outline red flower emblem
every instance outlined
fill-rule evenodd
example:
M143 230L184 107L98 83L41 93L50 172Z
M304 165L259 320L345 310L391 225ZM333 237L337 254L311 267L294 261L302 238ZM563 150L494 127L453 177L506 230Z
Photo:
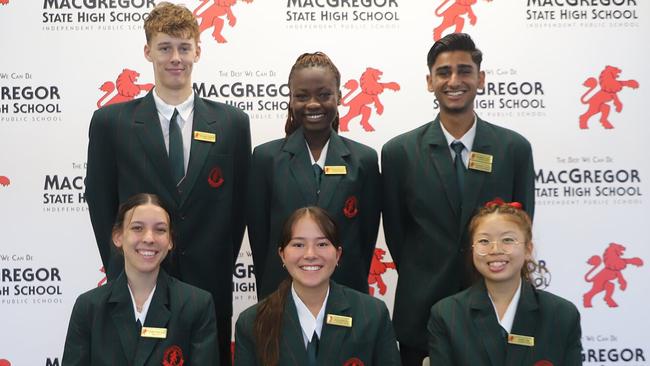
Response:
M349 196L345 202L343 210L344 215L348 218L353 218L357 216L358 212L358 201L356 197L354 196Z
M364 363L358 358L354 357L349 359L344 363L344 365L342 366L364 366Z
M537 361L533 366L553 366L553 363L547 360L539 360L541 361Z
M162 362L162 366L183 366L184 362L183 355L181 348L174 344L165 350Z
M222 171L220 167L216 166L210 172L208 178L208 184L213 188L219 188L224 182L223 176L222 175Z

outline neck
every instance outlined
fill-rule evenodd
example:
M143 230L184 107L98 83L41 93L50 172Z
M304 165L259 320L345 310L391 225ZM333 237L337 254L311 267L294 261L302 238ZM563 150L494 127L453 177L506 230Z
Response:
M151 273L141 273L131 269L127 266L125 266L125 271L128 283L136 302L136 306L140 311L142 306L149 296L156 285L159 269Z
M475 118L473 110L470 110L458 113L450 113L447 111L440 111L440 120L445 128L455 139L459 139L467 133L472 126Z
M502 282L492 282L485 280L486 288L497 310L500 319L502 318L506 310L513 298L516 291L521 284L521 278L517 277L516 281Z
M155 87L154 91L156 92L157 96L161 98L164 102L170 105L175 106L180 104L188 99L192 93L191 84L189 87L178 90L171 90L163 88Z
M294 281L294 288L296 292L301 300L307 307L314 317L316 317L324 304L325 298L327 294L329 287L329 282L324 286L317 288L305 288L298 285L298 287Z
M307 131L303 130L304 137L315 160L319 159L323 148L329 139L331 134L331 130L328 130L320 132Z

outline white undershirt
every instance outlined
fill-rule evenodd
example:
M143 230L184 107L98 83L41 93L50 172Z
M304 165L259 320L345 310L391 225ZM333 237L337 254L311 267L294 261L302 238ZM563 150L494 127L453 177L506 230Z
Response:
M166 103L157 95L155 87L153 95L162 131L166 150L169 154L169 130L170 120L173 114L174 109L178 110L177 122L181 130L183 145L184 169L186 174L188 167L192 137L193 116L194 108L194 92L183 102L175 106Z
M472 126L460 139L456 139L447 131L441 122L441 127L444 135L447 141L447 144L451 154L452 160L454 160L456 155L454 151L451 147L451 144L456 141L460 141L466 147L462 150L461 155L465 167L468 167L469 153L472 149L474 140L476 135L477 117L475 113L474 117L474 121Z
M511 331L520 297L521 289L521 279L520 283L504 314L502 319L499 319L498 313L495 305L488 291L488 295L495 311L496 316L499 323L509 334Z
M311 339L314 332L316 332L320 340L326 305L329 294L329 286L323 303L317 317L314 317L307 307L300 298L296 292L292 283L291 292L297 311L302 331L305 348Z
M324 170L326 158L327 155L329 142L330 140L328 139L321 151L318 161L315 160L309 147L308 143L305 140L307 149L308 150L311 161L311 165L315 164L315 163L319 165L321 169L323 169Z
M140 320L140 324L144 326L147 313L154 293L156 288L156 286L155 285L148 297L144 303L142 307L142 311L138 313L136 302L133 294L131 290L130 285L128 285L128 287L132 302L134 310L135 316L135 321Z

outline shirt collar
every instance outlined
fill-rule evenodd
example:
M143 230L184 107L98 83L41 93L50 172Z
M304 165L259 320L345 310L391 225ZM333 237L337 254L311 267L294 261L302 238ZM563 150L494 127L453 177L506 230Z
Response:
M495 311L497 319L500 325L510 334L516 313L517 307L520 299L522 283L520 278L520 283L504 314L502 319L498 319L498 313L494 304L490 296L491 302Z
M133 294L130 287L127 282L127 287L128 287L132 302L135 315L135 321L140 320L140 324L144 326L147 313L154 293L156 289L155 285L145 302L143 304L141 312L138 312L136 302Z
M303 340L306 347L315 331L320 339L323 324L325 309L329 294L329 286L323 303L317 317L314 317L307 307L300 298L296 292L292 283L291 289L291 293L295 304L303 334Z
M440 123L442 130L447 142L449 148L454 141L458 141L462 142L467 151L471 151L476 134L477 118L476 114L474 114L474 121L471 128L459 139L454 138L451 134L447 131L442 123Z
M321 151L318 161L315 160L310 149L308 144L306 140L305 141L310 158L312 167L314 163L318 164L321 168L322 169L324 169L325 165L328 148L330 139L328 139Z
M168 104L161 99L157 94L155 87L154 90L153 95L157 110L160 114L168 120L170 120L173 114L174 109L177 109L182 121L187 121L194 108L194 93L191 93L189 97L183 102L176 106Z

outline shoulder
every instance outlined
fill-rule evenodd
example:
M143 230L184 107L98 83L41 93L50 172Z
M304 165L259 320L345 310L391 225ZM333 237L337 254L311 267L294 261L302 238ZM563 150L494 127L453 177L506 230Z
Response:
M540 308L546 313L550 314L554 317L558 316L566 318L572 318L579 317L579 312L576 306L571 302L557 295L542 290L534 289L538 302Z
M207 306L212 304L212 297L210 293L197 287L181 281L171 276L167 276L170 295L171 299L181 299L183 302L192 303L196 305Z
M471 287L460 292L442 299L437 302L432 306L431 310L432 316L435 312L435 314L444 314L448 313L453 310L463 309L469 307L470 301L473 293L477 290Z
M515 145L524 146L530 147L530 143L524 136L517 132L513 130L493 124L479 118L478 123L482 124L484 128L492 132L493 136L504 142Z
M129 116L141 105L146 97L141 97L129 101L107 105L95 110L91 123L95 125L102 123L104 123L108 126L114 126L119 121L123 120L125 115Z
M254 323L257 315L258 308L260 303L257 303L247 308L239 314L236 323L236 330L240 332L242 331L247 332L252 332Z
M339 135L337 135L341 140L344 145L349 149L352 154L357 155L361 157L368 156L376 156L376 151L372 147Z
M413 146L415 142L419 141L422 137L432 126L432 122L428 122L418 127L403 133L392 138L387 142L383 145L382 152L393 152L398 149L401 149Z
M279 139L273 140L259 145L254 148L253 155L262 156L268 155L273 156L279 152L284 144L285 140L283 137Z
M249 118L247 114L242 110L233 106L223 103L203 98L196 96L203 104L203 105L209 113L211 112L224 114L227 116L226 120L230 122L235 122L240 123L245 122L247 125L249 122Z
M354 313L361 311L366 312L370 310L383 316L388 316L388 310L386 304L382 300L343 285L332 283L331 285L332 291L336 293L334 297L343 297L350 305Z

